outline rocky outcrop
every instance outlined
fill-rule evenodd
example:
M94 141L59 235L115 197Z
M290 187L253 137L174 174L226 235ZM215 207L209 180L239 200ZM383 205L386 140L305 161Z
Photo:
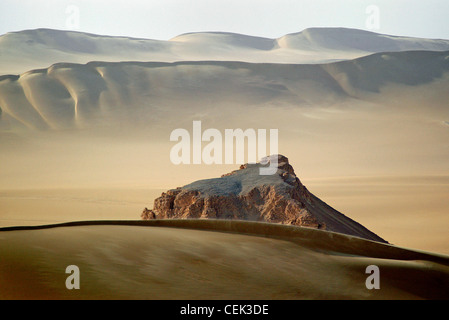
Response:
M141 216L143 220L156 219L185 219L189 218L204 219L233 219L259 221L295 225L320 229L348 234L376 241L386 242L385 241L359 224L329 206L311 194L298 178L289 162L287 157L280 155L276 155L265 158L258 164L244 164L239 169L215 179L200 180L191 184L164 192L159 198L155 199L153 209L144 209ZM259 169L270 164L273 160L277 160L277 173L270 175L260 175Z

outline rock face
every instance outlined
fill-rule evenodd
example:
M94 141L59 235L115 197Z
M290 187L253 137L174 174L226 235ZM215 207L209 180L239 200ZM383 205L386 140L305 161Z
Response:
M257 221L286 224L315 228L347 234L371 240L382 242L387 242L359 224L329 206L310 193L296 176L293 168L286 157L281 155L275 155L262 159L261 163L241 165L240 169L213 179L200 180L185 186L169 190L156 199L152 210L145 208L141 216L143 220L156 219L185 219L189 218L204 219L233 219ZM260 175L259 169L271 163L277 159L277 173L270 175Z

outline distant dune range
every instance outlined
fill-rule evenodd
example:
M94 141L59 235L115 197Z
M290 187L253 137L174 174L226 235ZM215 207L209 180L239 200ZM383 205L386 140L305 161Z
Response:
M49 68L30 71L18 76L0 76L0 106L2 110L2 125L12 129L17 125L33 129L64 129L99 125L107 120L131 123L143 115L151 120L154 112L160 112L154 105L165 105L166 111L176 117L171 110L181 107L183 99L193 103L197 99L199 105L204 105L204 100L209 100L210 104L223 103L246 105L253 108L277 101L294 106L309 106L331 103L335 104L349 98L361 99L368 93L379 93L383 86L400 85L414 86L432 83L449 71L449 51L439 52L412 51L408 52L374 54L370 56L348 61L316 65L256 64L240 62L181 62L171 63L149 62L91 62L84 65L65 63L57 63Z
M256 222L188 219L184 220L120 221L83 221L37 227L16 227L0 229L0 247L3 255L0 261L1 285L0 298L5 299L242 299L448 299L449 257L410 250L340 234L308 228ZM80 267L80 290L66 290L65 283L67 276L65 270L70 264ZM373 264L380 268L380 290L368 290L364 284L368 276L365 272L366 267Z
M188 33L166 41L103 36L74 32L42 29L13 32L0 36L0 131L14 132L22 127L34 129L64 129L130 124L131 128L138 122L178 122L185 118L187 111L213 117L224 108L248 108L273 107L312 107L316 109L382 98L380 103L390 103L392 99L385 99L385 91L390 88L399 101L395 104L400 105L402 101L400 88L411 88L439 81L426 91L443 98L449 81L445 75L449 69L449 40L423 39L383 35L360 30L341 28L313 28L274 39L220 32Z

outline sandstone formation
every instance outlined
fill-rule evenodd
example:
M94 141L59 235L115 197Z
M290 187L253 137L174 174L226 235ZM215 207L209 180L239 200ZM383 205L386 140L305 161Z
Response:
M143 220L156 219L185 219L189 218L202 219L233 219L257 221L286 224L319 229L347 234L371 240L382 242L387 242L359 224L332 208L309 192L296 176L293 168L289 163L287 157L280 155L275 155L265 158L261 163L241 165L240 169L213 179L200 180L185 186L169 190L156 199L152 210L145 208L141 216ZM259 170L262 166L267 166L277 158L278 170L274 175L260 175Z

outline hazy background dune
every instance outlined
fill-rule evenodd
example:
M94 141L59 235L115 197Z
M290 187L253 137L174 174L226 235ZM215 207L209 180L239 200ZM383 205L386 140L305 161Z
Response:
M162 62L215 60L266 63L318 63L352 59L379 52L391 52L416 50L449 51L449 40L439 39L429 39L383 35L367 31L344 28L310 28L300 32L286 35L275 39L222 32L187 33L173 38L168 41L122 37L103 36L78 32L47 29L40 29L11 32L0 36L0 74L16 74L39 68L45 68L58 62L86 63L90 61L157 61Z

